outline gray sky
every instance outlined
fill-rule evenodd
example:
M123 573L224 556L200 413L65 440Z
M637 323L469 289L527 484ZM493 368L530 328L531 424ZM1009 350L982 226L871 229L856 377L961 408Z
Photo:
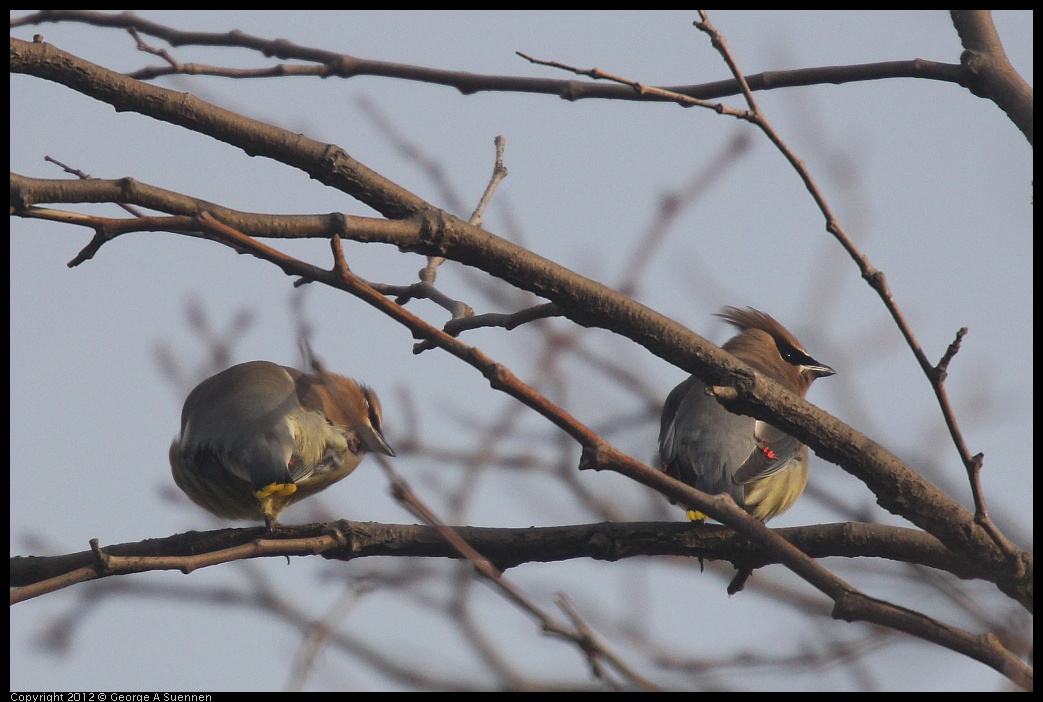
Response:
M882 306L832 239L797 175L754 128L698 108L494 93L464 96L449 88L379 78L238 80L188 77L158 83L340 147L358 160L440 207L450 203L374 126L358 102L365 98L442 167L470 212L491 172L494 136L505 135L508 177L496 194L485 225L591 278L617 285L664 193L678 189L740 133L752 144L678 220L644 276L637 299L721 344L728 332L710 316L723 304L752 305L776 316L839 375L816 384L808 398L890 449L967 506L970 492L929 388ZM11 555L84 551L90 538L117 544L220 524L186 500L174 499L166 455L185 392L160 374L155 349L165 346L192 376L205 361L203 345L186 322L185 303L197 299L220 330L245 309L254 322L235 348L235 361L263 358L296 365L291 280L272 266L210 243L168 234L129 234L74 270L65 265L90 239L82 229L13 218L11 242ZM983 481L993 517L1022 547L1032 548L1032 394L1031 147L998 107L954 85L906 79L775 91L756 96L778 130L811 169L850 235L886 277L931 361L937 361L961 326L971 330L950 370L948 387L972 453L985 453ZM176 593L219 586L242 592L261 573L308 617L320 617L342 593L321 575L349 582L377 569L448 568L454 564L356 562L345 565L274 559L192 573L155 573L110 583L78 586L11 608L12 690L280 689L301 638L296 629L255 610L200 605ZM666 85L723 80L728 72L687 11L563 12L142 12L145 17L186 30L245 32L362 57L479 73L568 78L564 73L526 63L514 51ZM373 212L305 175L167 124L123 113L52 83L11 75L11 170L34 177L63 178L45 154L102 178L130 177L242 210L280 213ZM356 301L314 286L304 291L305 317L315 326L314 344L331 369L364 379L380 393L392 445L411 391L424 437L443 446L473 447L459 418L494 415L510 404L473 370L438 350L414 357L408 332ZM712 16L746 72L918 58L955 63L962 51L947 12L719 12ZM787 654L814 647L823 630L848 626L775 601L754 591L728 599L722 578L679 567L639 581L642 626L661 628L680 656L708 654L696 644L709 631L712 655L726 661L745 652ZM435 619L411 614L414 603L386 593L366 599L342 621L346 633L480 685L490 678ZM994 690L1005 684L993 670L923 643L903 641L864 655L874 685L885 689ZM548 608L559 590L598 613L625 611L647 559L615 564L584 562L521 567L509 574ZM582 524L599 518L535 477L490 476L463 517L476 526ZM584 661L490 592L479 598L493 637L524 654L526 667L578 685L589 680ZM77 24L15 29L117 71L158 64L122 33ZM322 494L322 507L337 517L395 523L415 521L389 495L383 473L368 459L353 477ZM844 669L794 677L727 670L715 682L726 689L859 689L863 683ZM424 259L383 246L347 245L352 270L373 281L411 284ZM396 689L401 685L338 653L328 651L307 689ZM902 523L876 506L865 486L816 458L811 479L821 493L878 521ZM601 332L589 332L589 348L629 358L663 397L685 373ZM994 17L1010 58L1029 84L1032 80L1032 13L999 10ZM649 491L610 475L581 476L630 520L651 519ZM630 398L590 376L574 413L591 427L625 413ZM526 378L534 371L515 334L485 330L464 337ZM459 477L458 467L406 458L395 465L424 497ZM844 520L846 514L807 496L772 527ZM635 457L650 458L658 429L647 422L612 439ZM270 65L249 52L174 51L180 59L227 65ZM474 292L450 263L438 284L482 311L502 311ZM41 648L42 639L82 610L62 656ZM284 249L328 266L328 245L307 241ZM825 611L829 603L790 575L777 578ZM871 572L855 571L867 594L892 596ZM600 631L612 644L642 662L619 631ZM445 315L426 302L411 307L438 326ZM289 523L313 517L303 505L285 514ZM556 436L536 417L527 424L542 437ZM915 596L897 603L932 610ZM990 605L1001 596L978 587Z

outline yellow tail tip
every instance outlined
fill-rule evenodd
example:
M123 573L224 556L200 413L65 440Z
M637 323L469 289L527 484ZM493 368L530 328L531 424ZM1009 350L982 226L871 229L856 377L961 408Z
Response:
M702 522L707 519L707 515L704 514L695 510L686 510L686 516L690 521L695 522Z
M284 497L291 495L297 491L297 485L293 483L273 483L255 492L257 499L262 500L274 496Z

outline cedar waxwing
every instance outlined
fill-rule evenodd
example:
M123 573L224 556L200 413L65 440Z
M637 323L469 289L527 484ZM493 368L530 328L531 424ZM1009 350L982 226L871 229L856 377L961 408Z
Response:
M201 382L187 397L182 413L180 436L173 441L169 453L174 482L196 503L217 516L230 519L264 520L271 530L277 523L278 516L287 506L316 493L347 476L357 467L366 451L395 455L383 436L381 407L373 391L344 376L323 372L314 375L266 361L251 361L234 366Z
M766 521L789 509L804 490L808 474L808 448L797 440L760 420L731 413L722 406L703 382L693 376L670 391L663 410L659 442L662 464L667 474L702 491L713 494L727 492L755 518ZM797 339L769 315L751 308L726 307L717 315L740 331L721 348L803 398L816 378L834 375L834 370L812 358ZM689 511L688 516L692 521L706 519L700 512Z

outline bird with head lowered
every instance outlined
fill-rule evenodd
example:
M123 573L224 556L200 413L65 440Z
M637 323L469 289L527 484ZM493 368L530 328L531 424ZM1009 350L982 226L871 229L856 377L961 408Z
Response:
M181 419L181 432L170 447L169 455L174 482L197 504L217 516L230 519L264 520L270 531L276 527L279 515L287 506L319 492L352 473L367 452L395 455L383 436L381 407L374 391L346 377L323 371L311 374L265 361L252 361L233 366L201 382L186 398Z

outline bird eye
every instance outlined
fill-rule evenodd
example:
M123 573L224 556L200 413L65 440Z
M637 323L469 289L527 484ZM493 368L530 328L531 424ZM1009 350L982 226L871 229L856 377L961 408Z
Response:
M782 358L788 363L795 366L806 365L813 361L807 354L789 345L784 344L779 347L779 352Z

